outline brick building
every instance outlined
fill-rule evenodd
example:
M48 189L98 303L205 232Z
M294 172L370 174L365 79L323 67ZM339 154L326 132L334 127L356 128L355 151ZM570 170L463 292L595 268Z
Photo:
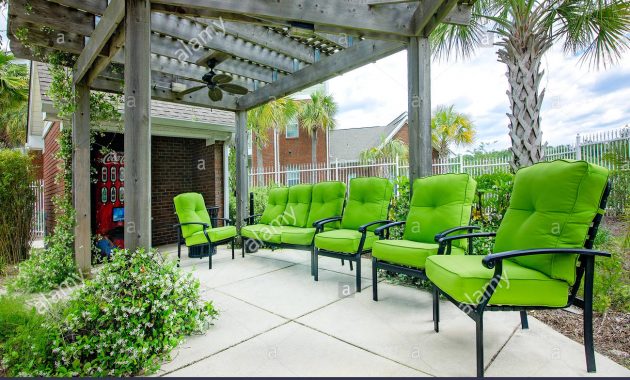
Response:
M152 193L152 239L154 246L176 242L176 230L172 227L177 222L173 204L173 196L185 192L198 192L203 194L207 206L219 206L219 216L227 215L228 207L226 186L228 143L233 137L235 121L233 113L156 101L152 101L152 167L151 171ZM42 177L44 181L44 198L47 232L51 232L55 222L53 196L63 193L63 184L55 180L59 172L59 161L54 157L59 148L58 139L65 122L59 118L47 93L51 80L45 63L32 62L27 147L34 156L41 156ZM121 125L109 125L102 130L103 134L96 137L92 148L91 157L93 168L98 162L103 150L122 153L124 142ZM99 177L97 172L92 191L92 204L96 205L99 198L96 189ZM115 196L124 203L124 182ZM96 206L92 207L93 230L95 228ZM118 176L123 180L122 171ZM65 121L69 128L71 123Z

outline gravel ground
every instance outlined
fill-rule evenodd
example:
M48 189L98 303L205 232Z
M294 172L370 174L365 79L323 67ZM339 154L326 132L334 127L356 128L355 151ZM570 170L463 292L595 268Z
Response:
M594 319L593 323L595 346L596 351L607 356L616 362L630 369L630 314L626 313L609 311L605 313L594 313ZM563 310L540 310L528 312L533 316L547 324L564 335L583 345L583 320L582 315Z

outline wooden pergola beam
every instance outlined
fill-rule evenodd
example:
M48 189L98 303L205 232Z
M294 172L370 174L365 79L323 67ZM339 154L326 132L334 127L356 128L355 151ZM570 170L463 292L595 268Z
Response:
M341 1L335 0L301 1L281 0L241 0L237 1L223 0L208 0L201 2L194 0L154 0L153 3L189 9L195 9L199 14L203 10L208 10L214 13L215 17L224 17L223 14L232 15L241 15L256 19L267 19L301 23L296 25L313 25L313 29L317 31L354 34L359 33L365 36L374 37L412 36L411 16L418 5L413 3L407 4L396 4L377 7L371 7L362 2Z
M98 15L103 15L108 5L108 0L49 0L49 1L72 8L79 9L84 11Z
M33 43L38 46L46 47L75 54L79 54L84 49L84 36L73 33L58 31L51 29L45 31L33 24L17 16L11 16L8 23L9 37L13 36L16 39L25 38L27 43Z
M362 41L351 47L304 68L295 74L281 79L247 95L242 96L238 101L238 109L248 110L271 100L283 97L322 82L326 80L400 51L405 48L405 44L388 41L375 41L367 40Z
M87 84L92 83L93 80L98 77L103 70L112 62L118 53L124 47L125 37L124 25L119 25L117 30L111 38L107 45L102 51L108 54L99 57L95 60L87 75Z
M24 20L37 25L50 27L55 30L87 36L91 35L94 29L95 18L94 15L44 0L11 0L9 8L9 15L19 17Z
M73 76L73 80L75 84L82 80L89 70L96 59L117 29L124 17L125 13L125 9L124 0L111 0L101 19L91 35L89 40L79 57L75 66ZM105 65L101 65L100 69L104 68L109 62ZM110 55L113 59L113 54Z

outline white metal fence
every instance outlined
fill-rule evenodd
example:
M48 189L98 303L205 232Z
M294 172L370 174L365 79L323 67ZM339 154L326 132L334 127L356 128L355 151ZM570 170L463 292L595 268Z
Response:
M605 167L613 172L613 193L609 200L609 208L620 211L624 209L629 184L617 173L630 170L627 163L630 159L630 126L624 128L575 136L575 144L555 147L545 147L545 160L566 159L582 159ZM268 186L273 184L292 185L300 183L315 183L328 180L341 181L347 183L351 178L365 176L376 176L394 179L400 176L408 176L409 170L408 163L398 159L392 160L379 160L367 162L338 162L282 166L279 171L271 167L261 169L250 168L249 181L250 187ZM481 159L461 155L442 159L435 159L433 165L433 174L452 173L467 173L474 176L502 171L506 172L510 170L510 157L506 155L501 157ZM617 160L611 158L612 154L616 156Z
M44 196L44 180L38 180L33 182L30 186L34 193L35 197L34 211L33 216L32 231L34 238L40 238L44 236L45 226L45 219Z

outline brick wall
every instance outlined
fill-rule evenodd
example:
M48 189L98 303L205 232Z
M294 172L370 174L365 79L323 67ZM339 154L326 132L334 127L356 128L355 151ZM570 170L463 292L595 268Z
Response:
M39 150L32 150L28 153L31 158L34 171L34 178L37 180L42 180L43 178L43 152Z
M46 219L46 234L53 232L55 220L54 206L52 200L54 196L62 194L63 190L63 180L59 183L55 183L55 179L60 171L59 167L60 161L54 157L59 148L57 140L60 134L60 122L54 122L44 139L44 150L42 156L42 177L44 181L44 207Z
M312 139L304 129L299 128L299 138L286 138L286 133L279 132L279 154L281 166L307 164L311 164ZM263 148L263 166L266 168L274 166L274 158L273 131L268 131L268 145ZM320 130L317 135L317 162L326 162L326 134ZM258 156L256 146L254 145L252 156L252 167L256 169Z

